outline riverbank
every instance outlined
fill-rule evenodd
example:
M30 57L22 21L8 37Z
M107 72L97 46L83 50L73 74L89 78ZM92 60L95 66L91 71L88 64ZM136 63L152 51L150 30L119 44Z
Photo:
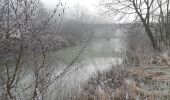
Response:
M46 52L46 59L44 63L43 61L44 59L43 54L39 53L35 53L34 55L23 56L20 66L22 74L19 75L20 79L18 82L18 84L23 87L18 88L14 88L21 94L17 94L20 96L24 98L30 98L32 92L34 92L30 90L34 89L34 84L36 84L35 77L36 79L36 71L40 71L38 75L39 79L40 80L44 78L43 82L39 83L39 86L37 91L41 90L42 88L49 84L48 80L53 81L48 88L48 92L45 92L45 97L43 96L46 100L49 100L49 98L52 98L52 100L65 100L65 98L75 96L73 95L78 95L82 89L82 84L83 84L87 81L89 77L93 76L98 70L103 71L110 70L110 66L115 64L116 63L122 63L122 59L120 57L116 57L114 53L117 53L113 51L120 50L120 47L114 45L122 44L121 43L119 39L112 39L108 40L105 38L101 38L99 39L94 39L88 42L86 47L78 58L72 64L72 62L76 57L84 46L84 44L79 45L62 49L57 51L54 51ZM11 66L15 66L15 58L13 62L8 62ZM59 75L68 67L69 65L69 67L64 74L59 77ZM12 91L13 95L17 95L16 92ZM9 67L11 72L14 70ZM5 75L3 74L0 76L5 77ZM118 54L121 52L117 52ZM20 92L23 91L24 89L24 92ZM6 69L4 72L5 73ZM28 96L23 96L26 95Z
M165 65L166 66L159 66L156 65L152 66L145 66L135 67L124 69L121 68L121 66L114 67L109 71L103 73L99 72L96 76L91 77L89 80L85 85L81 95L80 96L77 100L103 100L139 100L137 99L144 100L144 99L151 100L157 100L155 99L162 100L167 100L170 96L169 94L170 90L169 86L170 84L170 79L169 81L170 75L170 67Z

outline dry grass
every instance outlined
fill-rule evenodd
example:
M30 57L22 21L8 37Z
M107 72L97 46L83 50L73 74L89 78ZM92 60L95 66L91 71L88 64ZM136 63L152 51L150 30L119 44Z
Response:
M110 77L105 77L107 78L103 80L105 81L100 81L102 83L96 84L86 84L86 88L87 86L91 87L87 89L84 89L81 94L77 100L140 100L170 100L170 85L169 87L170 81L170 74L163 72L167 70L156 70L155 72L155 69L160 69L165 66L154 67L153 65L152 67L137 67L128 69L124 75L117 75L117 74L122 74L120 70L118 72L114 70L105 73L100 73L100 78L102 78L102 74L104 78L106 74L107 73L112 73L113 76ZM113 86L113 87L108 84L105 83L108 80L110 79L115 85L115 82L119 83L119 85ZM93 80L89 80L94 82L95 78L94 77ZM170 69L170 67L165 67L168 69ZM118 76L116 77L114 75L116 75ZM98 77L96 79L99 80ZM117 80L115 79L116 78L117 78Z

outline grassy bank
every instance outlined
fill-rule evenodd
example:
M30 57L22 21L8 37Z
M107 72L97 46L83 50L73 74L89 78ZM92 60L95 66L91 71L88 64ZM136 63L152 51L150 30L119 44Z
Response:
M113 67L112 70L105 72L102 73L100 72L89 79L89 80L84 86L84 90L83 88L82 92L78 98L78 100L169 100L170 96L169 94L170 92L170 85L169 87L170 81L170 74L169 69L170 71L170 66L164 65L166 66L159 66L155 65L153 66L143 66L124 69L120 66Z

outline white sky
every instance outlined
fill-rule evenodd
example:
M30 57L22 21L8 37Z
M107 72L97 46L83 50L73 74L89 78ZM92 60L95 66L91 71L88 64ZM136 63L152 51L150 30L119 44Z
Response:
M97 7L96 7L98 3L99 0L62 0L64 4L65 2L67 6L71 8L72 7L77 4L79 4L85 6L85 7L93 12L97 12ZM51 8L55 7L55 5L56 5L58 0L42 0L43 3L47 6Z
M89 15L90 13L92 17L93 16L99 20L100 20L101 23L102 21L105 22L110 22L110 19L106 18L107 17L100 16L99 11L99 6L98 8L99 2L101 0L60 0L64 3L66 3L66 6L72 9L73 8L74 10L75 5L79 4L81 6L83 7L81 8L86 7L84 8L88 10L87 12ZM59 0L41 0L45 5L46 6L49 8L53 8L57 6L56 5Z

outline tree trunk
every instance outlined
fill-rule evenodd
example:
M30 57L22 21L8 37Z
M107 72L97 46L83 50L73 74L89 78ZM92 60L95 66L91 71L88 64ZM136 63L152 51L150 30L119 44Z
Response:
M154 49L154 50L159 51L160 51L160 50L157 45L156 41L151 30L150 31L150 27L148 25L144 24L145 30L151 41L152 45Z

